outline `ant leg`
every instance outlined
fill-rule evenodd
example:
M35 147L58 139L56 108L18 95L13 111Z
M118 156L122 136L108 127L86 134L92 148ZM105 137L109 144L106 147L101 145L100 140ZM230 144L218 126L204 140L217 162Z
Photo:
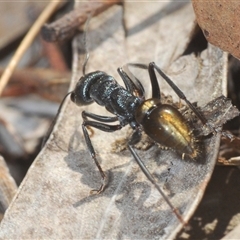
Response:
M168 83L178 96L180 99L184 100L189 107L196 115L201 121L203 124L204 126L207 122L207 121L205 117L200 114L200 113L192 103L188 101L186 97L183 92L179 89L167 75L163 72L162 71L154 62L151 62L149 65L149 72L150 78L154 77L153 78L151 81L151 82L154 81L154 82L158 80L155 80L155 76L156 77L154 69L162 76L164 80Z
M145 92L143 87L141 83L136 77L132 76L134 78L135 82L131 79L127 73L121 68L118 68L117 70L124 83L127 90L132 93L136 96L141 97L139 98L144 98L144 94Z
M90 192L98 194L102 192L105 188L107 184L107 178L98 161L96 157L96 154L93 146L89 136L87 128L90 127L96 128L103 131L109 132L113 132L118 130L122 128L121 125L109 125L102 123L94 121L92 121L84 120L83 125L82 123L82 128L85 140L92 159L93 159L100 173L102 179L102 183L99 189L93 190Z
M148 65L140 63L127 63L127 67L128 66L144 69L147 70L148 69Z
M97 115L89 112L83 111L82 113L82 117L84 121L87 121L89 117L90 118L91 118L98 121L103 122L114 122L118 120L118 119L115 115L114 117L106 116ZM94 131L89 127L87 127L88 129L91 133L90 135L92 136L94 133Z
M107 116L103 116L94 114L89 112L83 111L82 114L83 119L86 120L87 120L88 117L95 120L102 122L113 122L118 121L118 117L114 116L115 117Z
M161 98L160 88L159 86L155 72L150 68L150 63L149 66L148 66L144 64L136 63L129 63L128 66L130 66L134 67L148 70L150 78L152 89L152 98L162 99Z
M185 225L187 224L184 220L180 213L179 213L178 209L176 209L165 194L161 189L150 172L149 171L136 152L133 147L133 143L135 143L139 140L138 139L140 140L141 135L138 133L138 135L136 135L137 133L135 132L134 132L128 144L128 148L133 156L135 160L145 175L148 179L156 188L160 194L164 199L169 206L175 214L176 216L183 225Z

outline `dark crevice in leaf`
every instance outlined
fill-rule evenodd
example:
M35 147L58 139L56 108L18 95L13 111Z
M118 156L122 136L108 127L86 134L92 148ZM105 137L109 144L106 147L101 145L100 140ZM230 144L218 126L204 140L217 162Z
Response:
M196 26L192 33L192 37L187 47L183 53L182 55L188 55L192 53L195 53L197 56L197 54L202 52L203 50L207 49L207 42L204 36L202 31L198 25L196 25Z

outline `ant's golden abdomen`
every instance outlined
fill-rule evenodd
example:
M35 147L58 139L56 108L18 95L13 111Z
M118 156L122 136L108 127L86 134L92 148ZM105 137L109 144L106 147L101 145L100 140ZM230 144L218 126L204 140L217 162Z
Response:
M195 140L193 135L192 130L187 123L186 120L178 110L174 107L170 105L166 104L161 104L158 99L150 99L143 102L138 109L136 115L136 120L141 124L144 129L145 133L156 142L162 145L173 149L177 151L182 154L186 154L193 158L195 158L197 154L197 151L195 147Z

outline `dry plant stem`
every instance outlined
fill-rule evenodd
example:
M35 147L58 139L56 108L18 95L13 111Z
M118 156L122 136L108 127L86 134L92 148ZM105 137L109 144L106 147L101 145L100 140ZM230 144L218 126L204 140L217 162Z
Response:
M111 6L117 3L121 2L121 0L109 0L105 1L101 0L103 1L93 1L85 2L87 3L81 5L81 8L76 8L78 9L73 10L60 19L50 24L45 24L42 29L41 33L44 40L49 41L47 42L63 41L72 37L83 23L86 21L89 16L89 14L93 14L93 16L95 16L109 8Z
M50 66L50 68L52 68L57 71L64 72L65 72L69 71L69 69L63 55L61 51L60 46L57 45L59 44L54 43L50 43L43 40L42 41L42 45L44 49L44 54L47 58L49 62Z
M26 68L24 69L16 69L12 75L11 75L9 84L5 87L2 93L2 97L13 96L18 96L25 95L31 93L35 93L49 100L54 101L60 102L67 92L71 75L70 71L66 72L62 72L51 69L31 68ZM0 67L0 76L3 71ZM34 81L31 80L34 79Z
M23 40L18 48L15 53L0 79L0 95L1 95L4 88L8 82L13 72L22 56L33 40L35 38L41 27L51 15L55 10L62 2L63 1L60 1L52 0L44 10L35 22Z

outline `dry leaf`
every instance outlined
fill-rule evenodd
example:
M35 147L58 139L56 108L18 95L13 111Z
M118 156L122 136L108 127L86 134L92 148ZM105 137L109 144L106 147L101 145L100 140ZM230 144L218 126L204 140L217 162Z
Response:
M199 26L201 27L206 38L209 42L217 46L223 50L228 52L234 56L239 59L240 57L240 23L239 19L240 11L240 2L235 0L205 1L192 0L192 2Z
M125 137L127 133L127 128L114 133L101 132L96 130L92 140L103 168L109 177L109 184L107 188L102 194L90 196L89 191L100 186L100 176L86 148L81 129L81 111L84 110L103 115L110 114L101 107L95 104L79 108L69 101L64 106L58 122L46 146L34 162L22 184L15 200L9 209L1 224L0 238L5 239L23 238L74 239L173 239L182 227L182 225L156 190L149 182L134 161L129 152L112 153L111 144L120 138ZM87 72L98 70L104 71L119 79L116 69L128 62L140 62L147 63L153 60L167 73L187 96L190 101L197 102L200 107L226 92L224 68L226 70L226 56L218 49L210 45L197 57L193 54L181 56L190 41L191 33L195 26L194 21L194 14L190 4L185 2L124 2L124 16L122 6L115 6L91 20L88 35L88 45L90 53L90 58L87 68ZM218 153L220 138L219 134L207 138L204 142L208 154L203 163L182 160L174 151L162 151L155 146L146 151L137 151L164 190L175 207L179 209L186 221L190 218L202 197L205 188L212 173ZM84 56L78 54L81 47L82 35L74 39L74 50L72 88L82 74L81 70ZM171 89L160 78L161 91L178 99ZM149 78L146 72L137 71L145 87L149 88Z

